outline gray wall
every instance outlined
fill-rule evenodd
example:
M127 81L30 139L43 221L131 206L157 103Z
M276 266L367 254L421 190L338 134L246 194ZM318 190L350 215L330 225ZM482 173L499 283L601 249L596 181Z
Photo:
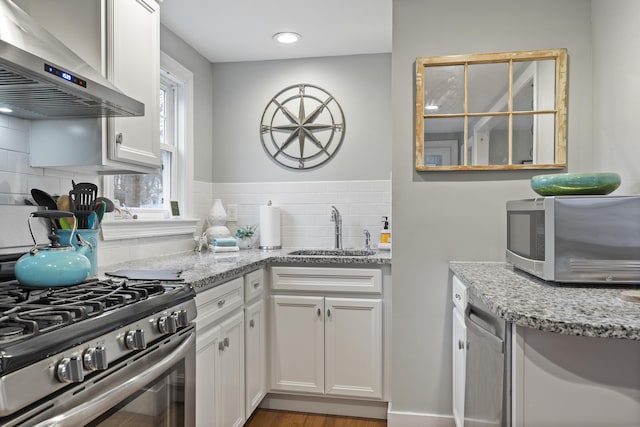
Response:
M594 102L593 106L594 118L594 161L596 170L618 172L622 179L622 184L615 194L640 194L640 169L637 164L640 157L640 144L638 143L637 116L640 111L640 58L637 54L640 37L640 3L636 0L593 0L592 5L594 62L593 67L594 85Z
M287 60L213 64L213 138L214 142L213 163L213 182L271 182L341 180L371 180L390 179L391 161L391 54L386 54L364 55ZM326 90L338 100L344 112L346 124L346 135L340 150L328 163L316 169L301 171L287 169L273 162L264 151L260 139L259 126L264 109L273 97L284 88L299 83L313 84Z
M535 196L529 186L530 177L540 172L446 172L416 173L414 165L414 70L416 57L427 56L566 47L569 53L568 171L590 170L592 166L591 132L592 100L590 0L484 0L393 0L392 102L393 114L392 208L394 216L392 410L451 415L451 293L448 286L448 262L452 260L483 261L504 261L505 233L505 201L510 200Z
M166 27L161 26L161 50L180 63L194 74L194 179L198 181L213 182L213 171L212 167L213 151L212 118L213 113L212 100L212 94L213 76L210 62Z

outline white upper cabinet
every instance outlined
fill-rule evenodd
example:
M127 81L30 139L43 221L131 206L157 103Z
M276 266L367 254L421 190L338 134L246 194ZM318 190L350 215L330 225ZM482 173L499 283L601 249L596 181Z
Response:
M114 118L109 120L108 135L109 158L112 160L160 167L159 102L159 73L160 67L159 20L159 7L155 0L146 1L140 0L132 1L112 0L108 2L107 25L108 78L123 92L145 104L145 115L141 117Z
M160 43L159 38L160 12L158 3L154 0L56 0L54 8L45 1L21 0L19 4L36 20L98 71L104 75L121 91L145 104L145 115L139 117L60 120L32 120L30 134L30 166L64 169L90 173L157 173L161 163L159 133L159 103Z

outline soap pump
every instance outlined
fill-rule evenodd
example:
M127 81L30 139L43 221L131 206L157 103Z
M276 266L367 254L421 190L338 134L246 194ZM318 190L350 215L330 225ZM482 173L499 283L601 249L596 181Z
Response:
M388 216L382 216L384 225L382 230L380 232L380 240L378 246L379 249L387 250L391 249L391 232L389 228Z

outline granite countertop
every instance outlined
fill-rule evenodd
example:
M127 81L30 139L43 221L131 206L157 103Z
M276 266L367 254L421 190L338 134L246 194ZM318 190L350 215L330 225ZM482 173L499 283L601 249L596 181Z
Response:
M450 269L462 282L468 286L468 290L483 301L496 315L517 325L555 333L593 337L640 340L640 303L625 301L620 296L621 291L627 289L638 289L638 286L599 286L589 285L579 286L558 284L544 281L513 268L510 264L503 263L461 262L450 262Z
M378 265L391 264L391 251L378 251L371 256L289 255L296 249L288 249L264 251L255 249L228 254L217 254L207 250L200 252L187 252L159 257L149 258L101 267L98 272L98 276L104 277L105 273L125 269L181 270L185 283L192 285L198 293L225 281L249 272L266 265L279 263L325 265Z

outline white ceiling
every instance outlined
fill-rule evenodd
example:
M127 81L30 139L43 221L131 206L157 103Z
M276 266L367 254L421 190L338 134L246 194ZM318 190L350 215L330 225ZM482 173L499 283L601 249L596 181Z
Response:
M211 62L232 62L379 53L391 53L392 0L164 0L161 4L161 22ZM292 30L302 35L301 41L294 45L280 45L271 38L274 33Z

